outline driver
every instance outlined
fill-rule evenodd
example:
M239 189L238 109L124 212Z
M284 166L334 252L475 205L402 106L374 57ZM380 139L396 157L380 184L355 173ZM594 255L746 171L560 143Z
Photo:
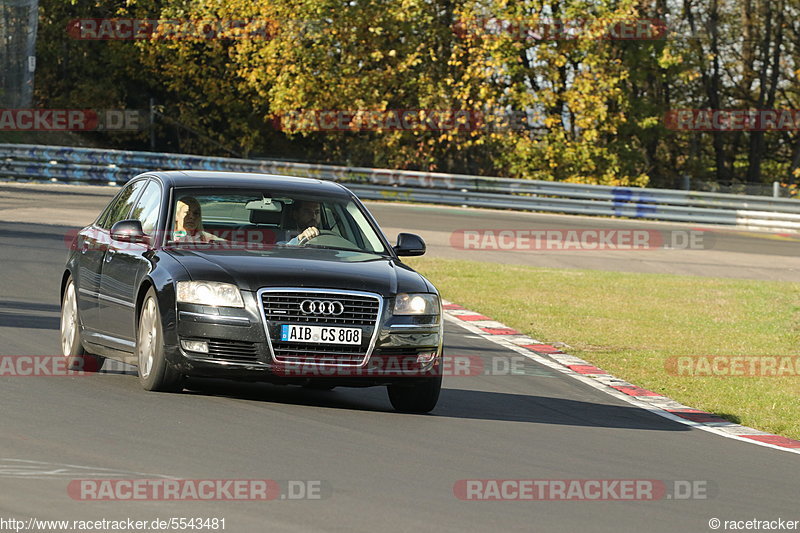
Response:
M289 217L287 225L287 229L300 232L297 236L286 244L302 244L320 235L318 227L321 225L321 207L319 202L301 200L295 203Z

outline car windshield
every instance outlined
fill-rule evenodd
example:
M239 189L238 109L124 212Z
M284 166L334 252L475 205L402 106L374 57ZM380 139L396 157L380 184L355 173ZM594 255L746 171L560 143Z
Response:
M201 244L208 246L233 246L257 249L274 246L304 248L323 248L380 254L388 254L381 239L357 203L348 197L315 195L311 194L295 195L267 190L245 191L240 190L186 189L178 188L173 196L171 228L169 233L171 245Z

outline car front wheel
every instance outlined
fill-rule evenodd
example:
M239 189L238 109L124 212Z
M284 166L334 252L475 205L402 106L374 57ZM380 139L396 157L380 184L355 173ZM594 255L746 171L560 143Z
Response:
M437 403L440 393L442 382L442 376L438 376L433 378L428 378L423 381L417 382L413 384L392 384L387 387L390 401L393 407L398 411L408 413L427 413L434 409Z
M67 281L62 300L60 328L60 334L62 353L67 360L67 367L71 370L89 372L96 372L100 370L104 361L104 357L87 353L82 345L80 329L80 320L78 312L76 292L74 282L71 275Z
M176 392L181 391L183 387L183 376L172 368L167 362L164 351L163 334L162 324L155 291L151 287L146 296L140 311L136 349L138 364L138 374L140 383L145 390L153 391Z

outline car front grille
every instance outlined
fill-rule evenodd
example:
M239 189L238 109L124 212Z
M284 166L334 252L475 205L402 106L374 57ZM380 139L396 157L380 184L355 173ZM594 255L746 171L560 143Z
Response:
M310 291L284 290L267 290L261 292L261 301L274 358L277 362L355 366L367 359L382 307L381 296L372 294L318 290ZM359 327L362 331L362 340L360 345L341 345L321 343L290 342L280 341L279 329L282 324L289 324L346 327ZM343 307L341 314L334 316L311 312L303 312L300 305L307 300L318 302L340 302Z
M237 341L224 339L207 339L208 351L207 357L215 359L220 359L233 362L254 363L259 362L257 348L255 344L250 342Z
M379 300L375 297L349 294L322 292L265 292L262 296L262 303L265 314L268 321L279 321L289 323L327 325L348 327L361 326L374 326L379 308ZM327 316L319 314L305 314L300 309L301 303L306 300L325 302L341 302L345 309L339 316Z

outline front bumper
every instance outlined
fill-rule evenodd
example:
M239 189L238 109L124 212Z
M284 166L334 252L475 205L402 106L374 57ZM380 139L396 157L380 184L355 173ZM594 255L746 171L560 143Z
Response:
M311 380L346 386L368 386L435 377L441 373L442 333L441 314L421 317L397 317L391 314L392 299L383 299L376 327L364 333L364 342L371 343L366 358L363 362L347 364L318 364L313 357L300 353L290 362L277 360L274 351L267 333L274 330L275 325L266 320L259 294L242 291L245 309L203 307L191 304L177 303L175 328L178 344L165 347L167 360L177 371L188 376L274 382L286 384L305 384ZM201 341L208 345L208 353L188 351L180 341Z

